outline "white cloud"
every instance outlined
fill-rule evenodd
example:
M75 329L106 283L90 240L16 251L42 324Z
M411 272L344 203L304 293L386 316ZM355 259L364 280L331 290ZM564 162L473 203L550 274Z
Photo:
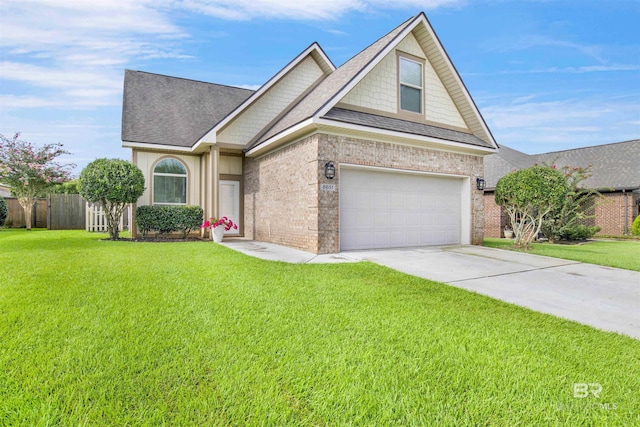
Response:
M392 2L384 0L306 0L302 1L282 0L182 0L175 4L188 10L228 20L248 20L256 18L268 18L306 20L334 20L348 12L357 11L365 12L380 9L406 9L421 10L465 4L467 0L396 0Z
M41 97L31 96L17 96L9 94L0 94L0 112L7 112L11 110L29 108L52 107L60 106L64 103L55 100Z
M498 142L519 150L532 154L555 150L559 147L577 147L615 142L636 138L640 135L640 127L637 121L637 111L640 111L640 102L633 100L592 98L531 102L524 96L519 102L503 99L501 103L494 99L487 102L481 109L482 113Z
M188 57L175 49L175 42L187 36L181 29L172 23L168 15L157 2L138 0L124 2L117 0L72 1L64 0L3 0L0 4L0 25L2 32L0 47L4 61L0 65L0 79L4 92L10 91L13 98L8 108L12 109L38 106L76 108L119 104L121 100L122 80L122 69L133 60L141 60L155 58L183 58ZM30 95L34 90L38 90L38 96Z

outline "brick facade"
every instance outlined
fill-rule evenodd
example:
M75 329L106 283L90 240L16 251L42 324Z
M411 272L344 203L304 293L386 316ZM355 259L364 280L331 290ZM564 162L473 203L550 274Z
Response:
M244 158L244 236L254 240L276 243L300 249L318 254L318 219L317 136L313 136L259 158Z
M630 192L615 192L611 193L603 193L603 199L596 200L595 207L595 225L601 227L601 231L597 235L609 235L618 236L627 234L631 234L631 230L632 222L638 214L638 204L637 206L638 195Z
M485 193L483 198L484 210L484 233L485 237L496 238L500 238L504 237L504 229L509 223L508 215L504 212L502 208L495 203L494 194L493 192L489 193Z
M262 157L245 159L245 236L256 240L272 242L298 248L315 253L339 253L339 191L340 185L339 167L340 163L456 175L470 178L473 183L476 176L481 176L483 169L482 157L389 143L325 134L315 134L284 148ZM483 203L482 194L472 185L470 190L471 222L471 243L480 245L484 236ZM338 172L333 180L329 181L324 176L324 164L332 160ZM336 191L319 191L322 183L336 184Z

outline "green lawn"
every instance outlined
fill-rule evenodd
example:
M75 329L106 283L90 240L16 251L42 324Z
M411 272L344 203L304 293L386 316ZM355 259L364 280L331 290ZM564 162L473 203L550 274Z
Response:
M604 240L600 241L590 241L579 244L564 244L532 243L529 253L601 265L631 270L640 271L640 240ZM485 246L503 249L510 249L515 250L512 246L513 240L509 239L488 238L483 241Z
M562 425L640 425L640 341L527 310L451 287L410 276L373 264L294 265L256 260L210 242L142 243L101 241L104 236L73 231L0 230L0 426L246 425L301 426L376 425L501 426ZM601 384L600 396L574 397L574 384ZM583 386L577 385L577 396L584 395Z

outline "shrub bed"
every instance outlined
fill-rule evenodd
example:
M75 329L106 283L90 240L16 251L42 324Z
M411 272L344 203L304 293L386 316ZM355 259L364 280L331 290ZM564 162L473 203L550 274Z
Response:
M182 237L186 238L191 231L198 228L203 220L203 209L198 206L139 206L136 210L136 226L145 239L151 231L161 235L166 235L173 232L178 232L182 233Z

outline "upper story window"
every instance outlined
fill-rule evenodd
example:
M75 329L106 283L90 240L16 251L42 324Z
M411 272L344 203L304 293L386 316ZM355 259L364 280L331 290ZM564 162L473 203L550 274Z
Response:
M171 158L166 158L157 163L153 171L153 204L185 205L187 202L187 171L185 167L179 160Z
M406 111L417 113L422 113L423 87L423 77L422 64L417 62L400 56L399 61L400 102L400 109Z

